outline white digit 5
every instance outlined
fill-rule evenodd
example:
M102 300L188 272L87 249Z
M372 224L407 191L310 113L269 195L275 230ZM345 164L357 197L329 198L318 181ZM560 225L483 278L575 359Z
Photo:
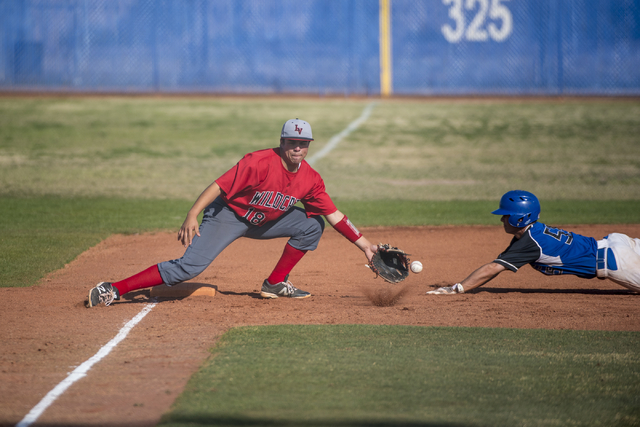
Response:
M451 4L448 15L455 23L455 28L452 28L450 25L446 24L441 27L442 33L447 41L451 43L456 43L460 41L464 33L465 22L462 7L462 0L441 0L445 6Z
M512 14L506 6L500 4L501 0L496 0L491 0L491 7L489 13L490 18L494 20L502 20L502 26L498 29L494 23L489 23L487 27L492 39L498 42L501 42L507 39L511 34L513 27L513 23ZM507 0L502 0L503 1L509 1Z

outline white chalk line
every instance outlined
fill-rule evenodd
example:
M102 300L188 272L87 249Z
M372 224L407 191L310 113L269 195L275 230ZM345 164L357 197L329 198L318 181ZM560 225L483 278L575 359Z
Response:
M93 356L79 366L72 372L60 383L45 396L15 427L27 427L36 421L48 407L74 383L85 376L90 369L98 362L107 355L124 339L137 323L139 323L151 310L157 304L148 304L131 320L124 326L114 338L105 345Z
M376 103L377 102L371 102L364 109L360 117L352 122L343 130L339 133L333 136L323 148L306 161L311 165L328 154L347 136L358 128L362 123L368 119Z

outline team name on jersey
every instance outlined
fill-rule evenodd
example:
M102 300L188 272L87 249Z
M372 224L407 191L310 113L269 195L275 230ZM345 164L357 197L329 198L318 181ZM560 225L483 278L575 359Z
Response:
M295 197L272 191L265 191L261 192L256 192L249 203L250 205L259 206L276 210L286 211L299 200ZM253 225L259 225L266 220L266 215L262 212L253 207L248 209L244 217L246 219Z
M546 275L561 275L565 273L562 270L555 268L551 266L543 265L535 263L536 264L532 264L532 267L537 270Z
M298 199L292 196L285 195L279 192L269 191L263 191L261 192L256 192L252 198L249 204L283 211L287 211L293 205L298 202Z

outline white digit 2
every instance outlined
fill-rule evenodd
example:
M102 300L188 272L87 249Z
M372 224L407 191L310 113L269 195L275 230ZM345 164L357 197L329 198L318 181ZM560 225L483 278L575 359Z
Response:
M470 41L486 41L488 38L488 34L482 27L486 17L489 6L488 0L467 0L465 5L467 10L473 10L475 3L478 3L480 7L477 13L467 29L466 35L466 39Z

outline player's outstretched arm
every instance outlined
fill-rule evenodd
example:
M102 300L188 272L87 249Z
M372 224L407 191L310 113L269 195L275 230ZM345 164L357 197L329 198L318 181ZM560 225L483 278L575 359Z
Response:
M485 284L494 278L506 269L503 265L493 262L491 262L482 266L473 272L466 278L460 283L465 291L469 291Z
M178 233L178 239L185 247L189 246L196 235L200 236L199 231L199 224L197 218L200 213L218 197L222 194L222 191L216 182L214 182L203 191L187 214L186 218Z
M337 210L335 212L325 217L331 226L335 229L364 252L364 253L370 263L373 256L377 250L377 246L372 244L366 237L362 235L343 213Z
M494 278L503 271L505 270L505 267L500 264L492 262L482 266L473 272L461 282L451 286L438 288L438 289L426 292L429 294L452 294L463 293L483 285Z

